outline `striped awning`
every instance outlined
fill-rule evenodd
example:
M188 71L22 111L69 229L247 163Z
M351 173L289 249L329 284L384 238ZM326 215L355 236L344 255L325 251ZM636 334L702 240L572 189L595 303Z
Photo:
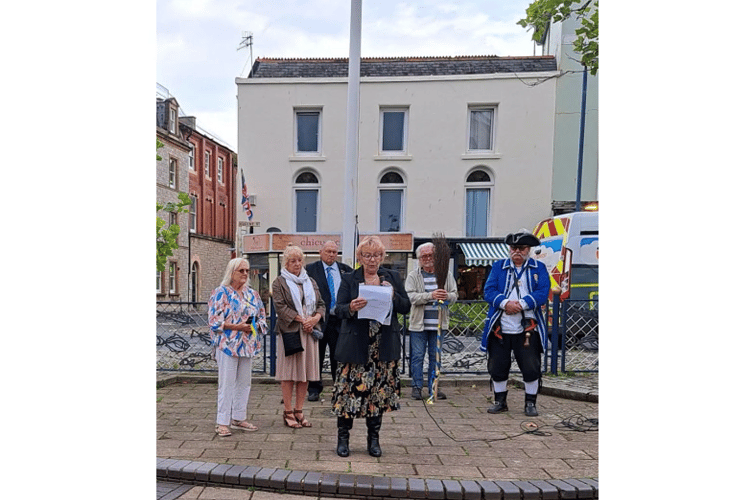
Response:
M506 244L489 242L487 243L458 243L465 256L465 263L470 266L483 266L490 265L497 260L509 257L508 248Z

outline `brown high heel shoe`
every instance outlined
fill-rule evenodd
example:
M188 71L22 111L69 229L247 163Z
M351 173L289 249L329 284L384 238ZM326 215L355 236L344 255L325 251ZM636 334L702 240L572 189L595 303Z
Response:
M303 414L303 410L301 408L300 410L296 409L294 412L296 421L303 427L312 427L312 424L305 418ZM297 416L299 413L300 417Z
M298 421L294 415L294 411L283 411L283 420L284 424L288 427L294 428L298 428L303 427Z

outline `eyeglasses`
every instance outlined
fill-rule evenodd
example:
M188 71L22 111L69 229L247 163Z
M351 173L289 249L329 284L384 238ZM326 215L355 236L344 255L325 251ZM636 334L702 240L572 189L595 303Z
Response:
M510 247L510 251L522 252L530 248L529 246L521 246L513 245L511 246Z
M433 253L429 254L424 254L420 256L420 259L424 260L433 259L434 255Z
M248 273L251 271L248 269L242 268L244 269L238 269L237 272L244 273Z
M376 260L383 257L383 254L362 254L361 257L364 260Z

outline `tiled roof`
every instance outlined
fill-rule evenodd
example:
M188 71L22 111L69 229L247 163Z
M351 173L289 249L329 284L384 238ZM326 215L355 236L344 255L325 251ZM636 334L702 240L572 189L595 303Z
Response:
M405 57L383 58L361 58L361 77L421 76L540 72L557 70L556 59L552 56L501 57L493 56L459 56L455 57ZM253 68L252 78L315 78L348 77L348 58L314 59L291 59L257 58Z

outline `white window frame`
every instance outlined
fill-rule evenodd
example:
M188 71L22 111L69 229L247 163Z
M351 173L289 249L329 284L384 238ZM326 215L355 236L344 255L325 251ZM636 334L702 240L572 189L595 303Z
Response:
M204 170L205 178L210 179L211 179L211 171L210 167L211 161L211 151L207 149L206 151L205 149L204 162Z
M177 132L177 111L175 108L171 107L169 109L169 130L172 134L176 134Z
M157 271L156 278L157 282L156 283L156 294L162 294L162 288L163 272L159 271Z
M310 169L304 169L295 173L293 179L293 196L292 219L292 223L291 227L297 232L297 214L298 192L303 191L316 191L315 228L311 231L305 231L306 233L311 232L317 232L320 226L321 204L321 177L319 173ZM310 173L316 176L318 183L294 183L300 175L305 173Z
M178 180L177 176L178 174L178 161L176 158L170 157L168 161L168 183L170 188L177 188Z
M190 148L189 155L189 168L192 172L196 170L195 161L195 146L191 141L189 144Z
M197 218L196 214L197 208L197 195L190 195L191 203L189 206L189 232L196 233L197 229Z
M404 156L408 154L408 150L407 146L408 142L409 118L409 107L401 106L381 106L379 114L379 143L378 145L379 155L386 156L393 155L400 156ZM403 113L403 125L402 148L401 150L387 150L383 149L384 135L384 112L399 112Z
M224 184L223 176L224 164L224 158L218 156L217 162L217 176L218 182Z
M466 148L468 153L490 153L495 151L496 143L496 135L498 108L498 104L479 104L468 106L466 136ZM491 111L491 121L489 135L489 148L472 148L470 143L472 118L473 112L479 112L482 111Z
M381 233L381 196L383 191L401 191L401 203L399 215L399 232L405 231L405 222L406 190L407 185L405 181L406 177L404 173L397 169L391 168L381 172L377 179L377 201L376 212L377 216L376 225L376 231ZM381 181L384 176L392 172L398 174L402 178L403 182L401 183L382 183Z
M169 262L169 294L177 294L177 263L173 261L174 262Z
M488 190L488 203L486 209L486 226L485 237L492 235L491 234L492 221L491 219L493 212L492 208L494 193L494 177L491 171L487 168L480 167L476 167L469 170L465 177L464 190L464 198L463 203L464 207L463 230L464 237L484 237L477 235L469 235L467 222L468 212L467 195L469 190ZM467 180L470 175L477 171L481 171L485 173L489 176L490 181L484 182L468 182Z
M322 124L323 120L323 108L318 107L316 108L295 108L293 115L293 127L294 131L293 138L293 150L295 156L322 156L322 136L323 128ZM317 147L316 151L298 151L298 116L301 114L310 114L315 112L318 116Z

